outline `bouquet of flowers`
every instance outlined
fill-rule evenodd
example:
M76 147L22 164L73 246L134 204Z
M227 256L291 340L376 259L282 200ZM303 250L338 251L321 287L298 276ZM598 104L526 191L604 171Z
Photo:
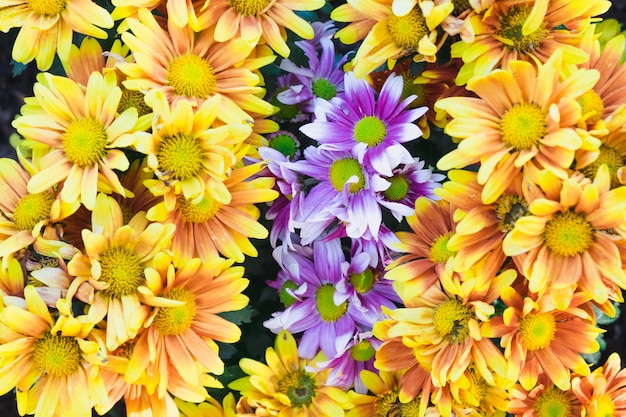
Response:
M328 417L520 416L527 417L626 416L626 372L617 353L602 356L604 325L616 319L626 286L626 89L625 38L617 21L600 17L612 6L608 0L164 0L0 0L0 30L15 35L12 53L16 71L32 61L40 73L14 122L14 158L0 158L0 394L14 396L19 415L83 417L98 415L217 417L229 416Z

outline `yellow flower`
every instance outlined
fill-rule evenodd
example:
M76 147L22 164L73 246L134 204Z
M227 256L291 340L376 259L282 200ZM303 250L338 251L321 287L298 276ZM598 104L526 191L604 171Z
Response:
M325 385L328 371L316 371L310 368L323 359L319 356L311 360L301 359L298 355L296 341L288 331L281 331L276 338L275 346L266 349L266 364L247 358L240 359L240 368L248 375L229 384L230 388L239 391L247 405L254 409L257 415L288 417L314 417L326 415L336 417L343 417L346 410L352 407L347 394L339 388Z
M626 370L622 369L620 355L614 351L608 358L605 364L595 370L590 375L581 377L579 376L572 378L572 390L581 402L586 412L581 416L606 416L623 414L626 409L626 402L624 399L624 392L626 388Z
M165 11L167 16L179 27L190 26L194 31L198 32L202 30L202 24L197 16L196 9L204 8L206 1L202 0L165 0L112 0L112 3L115 8L111 14L112 18L115 20L125 19L130 17L136 18L140 9L144 9L153 10L158 8L159 12ZM118 26L118 32L122 33L128 29L127 21L126 20Z
M137 110L132 108L118 115L118 105L122 94L114 73L103 74L94 71L90 77L86 87L68 78L42 73L34 87L35 97L22 107L21 114L13 123L18 132L33 143L50 146L50 152L41 158L39 171L32 176L28 184L28 191L36 195L58 184L63 184L59 195L61 200L69 204L80 202L89 209L93 209L98 191L109 189L123 195L125 191L120 182L115 170L125 171L130 163L121 148L126 147L135 140L137 116Z
M562 389L552 384L545 374L541 373L535 386L528 388L517 385L511 389L511 400L507 411L515 417L544 417L549 416L572 417L584 416L581 402L571 389Z
M69 56L74 32L103 39L107 39L107 33L100 28L113 28L113 20L106 9L89 0L1 0L0 5L0 30L6 32L11 28L19 27L20 30L14 44L12 56L16 62L27 63L36 58L38 70L45 71L51 67L56 53L62 61Z
M559 81L562 64L562 54L557 51L548 61L538 69L530 63L522 61L511 62L510 70L498 70L469 82L467 88L479 97L451 97L440 100L435 107L446 112L453 117L444 130L459 143L458 147L441 158L436 166L440 169L462 168L479 162L478 183L483 185L482 198L485 204L492 204L515 179L527 165L534 164L551 171L560 178L566 178L577 149L595 150L600 146L599 140L575 128L581 117L581 110L577 100L584 92L589 91L598 80L599 74L596 70L579 70L563 81Z
M174 399L182 417L237 417L235 399L232 393L228 393L223 400L222 404L213 398L210 398L205 402L199 404L195 404L179 400L178 398Z

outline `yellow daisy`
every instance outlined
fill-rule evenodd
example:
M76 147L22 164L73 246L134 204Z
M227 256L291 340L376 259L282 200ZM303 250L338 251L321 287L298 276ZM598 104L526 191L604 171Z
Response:
M285 29L289 29L302 39L313 39L314 31L309 23L294 12L301 11L310 11L319 9L325 5L325 0L218 0L209 0L199 12L208 27L215 27L214 37L217 42L225 42L237 38L241 38L248 44L254 47L260 42L265 43L283 57L289 56L290 50L285 41L287 36Z
M205 7L206 0L142 0L112 0L112 3L115 7L111 14L112 18L115 20L126 19L130 17L136 18L140 9L156 10L173 21L179 27L183 27L188 26L197 32L201 31L206 26L206 22L200 21L195 10ZM125 20L118 26L118 32L122 33L128 29L127 21Z
M497 70L484 77L475 78L468 83L467 88L479 97L451 97L440 100L435 107L447 112L453 118L446 127L445 132L460 142L457 148L442 157L437 164L438 169L446 170L460 168L479 163L477 182L483 186L482 197L484 204L492 204L520 173L525 166L535 163L540 167L548 169L560 178L566 178L577 149L596 150L601 143L598 139L575 127L581 117L581 108L577 101L580 96L591 89L598 80L599 74L596 70L579 70L563 81L559 81L562 64L562 55L558 51L539 69L527 62L517 61L510 63L510 70Z
M346 410L352 407L347 394L337 387L325 385L328 371L316 371L314 367L316 363L322 360L319 356L312 360L301 359L298 355L296 341L290 333L283 330L277 335L274 347L267 348L265 357L266 364L247 358L240 359L240 367L248 375L229 384L229 388L239 391L243 399L250 408L255 409L255 415L290 417L314 417L326 415L337 417L343 417Z
M183 99L199 104L212 96L220 96L220 118L226 121L240 122L249 118L246 112L253 112L264 115L273 114L273 106L259 98L265 91L259 86L261 79L254 71L274 60L271 56L260 59L247 59L253 49L242 39L237 38L225 43L217 43L213 38L214 29L209 28L196 35L190 27L178 27L169 19L167 23L167 30L160 26L155 17L146 9L139 9L138 19L130 18L128 22L131 32L122 33L122 40L131 49L134 62L119 63L118 68L128 77L122 82L127 89L143 91L162 90L170 103Z
M174 230L174 226L169 224L149 223L142 212L133 217L127 226L123 222L122 211L116 201L103 194L99 194L92 215L92 228L81 231L86 253L77 253L68 264L68 271L79 282L89 282L97 290L93 302L89 308L89 317L98 323L107 317L106 343L108 350L113 350L122 343L136 336L151 312L150 305L154 305L154 297L146 298L138 288L153 284L145 280L147 271L153 258L161 251L169 248Z
M106 40L108 34L100 28L113 28L113 20L106 9L89 0L1 0L0 5L0 30L7 33L10 28L21 28L14 43L12 55L16 62L27 63L35 59L39 70L46 71L51 67L56 53L62 61L69 56L74 32Z
M89 416L94 405L106 405L108 400L102 379L97 367L106 361L106 351L91 335L93 324L85 316L73 317L71 313L70 304L63 300L58 301L59 316L55 321L44 302L31 285L24 289L27 310L14 306L7 306L0 311L0 322L7 331L3 332L6 342L0 346L0 393L3 395L15 388L19 415L30 414L37 416L68 415Z
M28 191L36 195L58 184L63 184L59 196L61 200L69 204L80 202L90 210L94 208L97 192L107 187L121 195L125 193L115 170L125 171L130 164L122 149L135 141L137 117L137 111L132 108L118 114L118 105L122 94L114 73L103 74L94 71L90 77L86 87L68 78L42 73L34 87L35 96L22 107L20 116L12 123L21 135L33 142L49 146L51 151L40 159L40 171L32 176L28 184Z
M208 398L207 401L199 404L195 404L177 399L176 397L175 402L179 410L182 417L234 417L238 416L236 409L236 403L233 393L228 393L224 398L221 404L215 398Z
M238 262L243 262L244 255L257 256L258 252L248 238L265 239L268 235L267 229L257 221L260 216L260 210L255 204L274 200L279 193L272 189L275 179L268 177L258 177L251 179L263 169L264 163L257 163L246 166L235 168L223 182L231 198L225 203L220 203L214 197L211 189L207 187L199 201L192 201L181 196L177 198L173 210L169 211L165 202L160 203L148 211L147 216L149 220L175 225L175 233L173 237L172 248L177 266L192 258L211 259L221 254Z
M623 414L626 410L626 400L623 393L626 389L626 369L622 368L620 355L616 352L612 352L603 366L596 368L590 375L581 377L577 376L572 379L572 390L581 401L586 411L586 416L618 415Z

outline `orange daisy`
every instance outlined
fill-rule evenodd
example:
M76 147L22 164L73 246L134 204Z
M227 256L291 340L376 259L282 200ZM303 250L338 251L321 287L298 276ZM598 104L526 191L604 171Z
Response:
M622 416L626 414L626 400L624 396L626 389L626 369L621 368L621 359L618 353L613 352L608 358L605 364L593 371L590 375L581 377L574 377L572 380L572 390L581 402L588 416L595 416L609 415Z
M537 385L531 388L526 389L518 384L512 388L510 394L511 398L509 403L508 412L515 417L542 417L548 415L556 415L564 417L573 417L584 416L582 405L580 401L571 389L561 389L550 382L548 378L543 373L539 376Z

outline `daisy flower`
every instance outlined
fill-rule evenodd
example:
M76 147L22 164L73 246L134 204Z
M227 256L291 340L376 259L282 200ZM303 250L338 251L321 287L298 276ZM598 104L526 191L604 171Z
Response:
M161 27L154 16L147 9L139 9L138 19L132 18L128 20L130 31L122 34L122 40L131 50L134 61L119 63L118 67L127 77L122 84L130 90L159 90L163 92L170 103L181 100L190 100L197 105L216 94L220 97L220 118L226 122L231 121L240 122L249 118L246 112L252 112L264 115L273 114L273 106L256 96L264 91L259 85L260 77L254 71L271 61L272 57L260 59L247 59L252 49L240 37L224 44L213 41L213 29L208 29L197 35L190 27L177 27L170 18L167 23L167 30Z
M328 371L314 371L311 367L317 362L299 358L297 343L288 331L282 331L277 335L274 347L266 348L266 364L247 358L240 359L240 367L248 375L229 384L229 388L239 391L242 397L242 401L254 410L255 415L267 415L291 417L299 416L304 417L311 417L325 415L331 415L335 417L343 417L346 410L352 407L347 395L342 389L325 384Z
M106 361L106 351L96 340L92 334L93 323L84 316L72 317L70 306L65 300L58 301L59 317L54 319L44 302L32 286L25 286L24 293L27 309L11 306L4 307L0 314L0 322L4 328L3 335L5 342L0 350L0 391L3 395L16 388L17 404L20 415L33 414L37 417L68 414L85 416L90 414L93 405L106 406L108 400L102 379L97 367Z
M618 352L613 352L608 358L605 364L593 371L590 375L581 377L577 376L572 379L572 390L580 401L586 411L586 415L592 416L609 415L623 415L626 411L626 403L623 396L626 389L626 370L621 368L621 360Z
M74 32L102 39L106 39L108 35L102 28L109 29L113 27L113 20L106 9L89 0L56 0L52 1L8 0L1 0L0 5L0 30L6 33L12 28L20 28L13 47L12 56L15 61L26 64L35 59L39 70L46 71L51 67L56 53L62 61L67 58L70 52Z
M92 228L81 231L86 252L76 254L67 265L69 273L79 282L88 282L97 289L94 300L89 309L89 317L98 323L106 317L109 324L106 331L106 346L111 351L128 340L135 337L152 310L147 303L152 301L143 295L138 288L154 284L146 280L146 272L156 254L165 249L169 249L174 229L174 225L155 223L149 224L143 212L138 214L125 226L121 209L115 200L103 194L99 194L92 215Z
M50 152L41 158L39 171L30 178L27 190L33 194L41 193L54 186L62 183L62 189L59 194L60 199L69 204L80 202L91 211L95 207L96 194L106 188L124 196L125 192L115 171L125 171L130 164L122 149L131 144L136 138L137 109L129 109L120 114L118 108L122 93L117 84L114 73L102 74L94 71L85 87L68 78L42 73L34 87L34 98L27 101L21 110L21 115L13 121L13 125L21 135L35 143L50 146Z
M116 8L111 12L111 16L115 21L131 17L136 18L140 9L157 10L167 16L176 26L181 27L189 26L196 32L200 32L204 26L204 22L197 17L196 9L200 9L205 2L201 1L191 0L178 1L174 0L141 0L137 1L123 0L112 0L112 4ZM126 20L118 26L118 33L121 33L128 28Z
M551 383L544 373L539 375L537 384L533 387L527 388L517 385L511 389L511 397L508 409L509 413L516 417L541 417L555 414L564 417L574 417L584 415L582 405L580 401L571 389L563 389Z
M574 128L581 117L581 109L577 101L584 92L590 90L598 80L599 74L596 70L579 70L563 81L559 80L563 60L561 52L557 51L546 63L538 68L525 61L512 62L509 70L497 70L484 77L474 78L466 87L479 97L448 97L437 102L436 107L447 112L453 118L444 131L459 143L458 147L442 157L436 165L441 170L460 168L480 162L477 176L479 184L484 185L482 197L485 204L493 203L520 173L525 166L533 163L552 172L560 178L566 178L577 149L595 150L600 146L599 140Z
M316 109L316 118L312 123L304 125L300 129L303 133L320 143L319 149L335 151L348 151L355 155L360 164L371 166L374 170L383 175L392 176L392 169L403 163L411 163L413 159L403 144L421 136L421 131L413 122L426 112L427 108L407 109L414 97L410 97L401 101L403 81L402 77L391 74L385 82L379 94L364 80L356 79L352 73L346 73L344 79L345 91L339 100L319 104Z
M626 288L626 274L623 269L617 241L625 237L624 226L626 197L626 187L610 188L610 179L606 165L602 165L593 182L577 174L561 182L547 170L538 183L544 196L533 201L529 204L529 214L518 219L513 228L503 241L503 252L512 257L528 280L530 291L541 294L550 293L560 307L565 307L577 288L589 295L596 303L605 304L609 298L621 300L621 292L617 287ZM550 274L552 270L560 271L558 275Z
M258 222L260 211L256 204L274 200L279 193L272 189L275 180L270 177L254 177L264 167L262 162L233 169L223 183L231 198L224 203L217 201L210 186L206 188L198 201L187 199L182 196L176 198L174 208L170 211L164 201L149 209L147 216L148 220L174 225L175 229L172 245L176 265L181 265L191 258L198 257L202 259L215 257L221 254L238 262L243 262L245 255L257 256L258 252L248 238L265 239L268 235L267 229Z
M252 47L261 42L270 46L275 52L284 57L289 56L290 50L285 41L286 37L285 29L289 29L301 38L310 39L314 37L314 31L310 24L294 12L301 11L310 11L319 9L325 5L325 0L310 0L305 2L294 0L211 0L210 4L206 3L201 10L202 17L207 27L215 27L214 37L217 42L224 42L239 38Z
M179 410L182 417L236 417L237 415L235 399L233 393L228 393L224 398L221 404L215 398L208 398L204 403L196 404L180 400L177 398L174 400Z

